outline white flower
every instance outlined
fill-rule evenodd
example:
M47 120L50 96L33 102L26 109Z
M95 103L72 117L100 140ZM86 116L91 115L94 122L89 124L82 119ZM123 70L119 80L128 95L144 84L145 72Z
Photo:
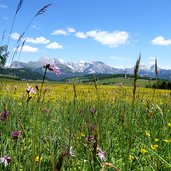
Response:
M7 156L0 158L0 163L2 163L5 167L10 163L11 159L11 157Z
M71 157L75 156L72 149L72 146L70 146L67 152L67 156L70 157L71 155Z

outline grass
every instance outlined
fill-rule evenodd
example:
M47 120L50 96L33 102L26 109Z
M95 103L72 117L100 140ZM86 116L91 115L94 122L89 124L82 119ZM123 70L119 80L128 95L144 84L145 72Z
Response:
M97 85L97 89L92 85L77 85L73 86L69 84L57 84L45 83L43 89L48 88L44 95L43 101L37 102L38 95L30 93L30 99L27 103L28 93L26 92L27 84L19 82L8 82L1 83L0 94L0 111L1 115L0 124L1 130L0 157L10 156L11 160L5 168L2 162L0 165L0 170L88 170L123 170L171 170L171 165L170 161L171 157L170 152L171 141L170 137L171 131L171 116L168 114L171 112L170 101L170 91L162 90L158 90L154 91L150 89L137 88L134 106L132 104L132 88L126 87L116 87ZM13 131L20 131L19 137L14 139L11 135ZM6 119L1 118L4 111L10 112ZM29 83L34 89L35 83ZM102 158L98 157L100 152ZM41 85L36 83L39 87Z

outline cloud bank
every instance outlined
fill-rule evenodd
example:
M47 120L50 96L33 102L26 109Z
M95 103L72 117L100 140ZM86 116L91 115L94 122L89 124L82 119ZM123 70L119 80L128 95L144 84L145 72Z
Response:
M22 49L22 52L34 53L38 51L38 48L33 47L26 45L24 45ZM21 49L21 47L20 47L17 49L18 53ZM15 47L14 52L16 49Z
M87 38L92 38L103 45L105 45L112 48L113 47L118 47L120 45L126 44L128 40L129 36L129 34L127 32L123 31L118 31L110 32L106 31L92 30L93 31L84 32L86 33L82 32L77 32L75 35L76 37L84 39Z
M51 49L59 49L63 48L63 45L60 44L56 42L53 42L49 44L46 46L46 48Z
M162 36L159 36L155 38L150 42L154 45L167 46L171 45L171 39L166 39Z

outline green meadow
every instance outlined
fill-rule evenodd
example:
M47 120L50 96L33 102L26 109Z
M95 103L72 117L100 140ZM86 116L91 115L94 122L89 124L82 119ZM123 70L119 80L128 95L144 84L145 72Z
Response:
M45 83L42 89L41 98L39 97L41 84L33 83L13 82L9 82L2 82L0 85L0 124L1 130L0 149L1 159L0 170L78 170L82 171L97 170L118 170L122 171L135 170L135 171L142 170L148 171L155 170L161 170L166 171L171 169L171 155L170 151L171 143L171 108L170 106L171 92L167 90L137 88L135 98L133 101L132 87L105 86L94 84L90 85ZM2 161L6 160L6 164Z

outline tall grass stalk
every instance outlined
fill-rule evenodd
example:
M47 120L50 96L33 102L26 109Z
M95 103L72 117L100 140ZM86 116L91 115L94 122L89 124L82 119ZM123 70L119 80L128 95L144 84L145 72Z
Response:
M159 73L158 69L157 58L155 58L155 65L154 63L155 69L155 83L157 86L158 77L158 73ZM156 87L155 89L154 87L153 100L155 97Z
M1 44L3 44L5 37L6 29L5 29L2 34Z
M158 76L158 71L157 58L155 58L155 71L156 81Z
M44 72L42 81L40 89L38 92L39 93L38 96L38 102L42 101L41 100L42 93L43 89L43 86L45 81L46 75L48 68L49 67L51 66L49 65L50 66L45 65L44 68L45 69Z
M141 58L141 54L140 54L138 59L137 60L136 64L134 68L134 76L133 89L133 103L134 103L136 95L136 91L137 85L136 85L138 78L138 72Z
M22 50L23 47L21 47L20 48L20 44L23 39L25 34L35 19L37 17L45 13L48 7L52 5L53 4L48 4L44 6L33 16L33 17L28 24L25 29L19 37L16 43L16 47L14 53L13 53L10 65L10 67L12 63L16 54L18 53L19 48ZM14 16L16 17L16 15L20 9L22 4L23 3L19 3L18 7ZM25 42L25 39L22 44L22 46L24 46ZM23 2L23 0L20 0L20 2ZM15 17L14 20L15 22ZM12 27L13 29L13 24ZM11 37L11 32L10 35ZM11 31L12 33L12 30Z
M17 6L15 13L13 18L12 23L9 34L7 44L8 47L10 42L11 36L11 34L13 30L14 25L16 18L17 15L21 8L23 4L24 0L20 0L18 5Z
M93 77L94 85L97 93L97 83L95 75L93 73Z

